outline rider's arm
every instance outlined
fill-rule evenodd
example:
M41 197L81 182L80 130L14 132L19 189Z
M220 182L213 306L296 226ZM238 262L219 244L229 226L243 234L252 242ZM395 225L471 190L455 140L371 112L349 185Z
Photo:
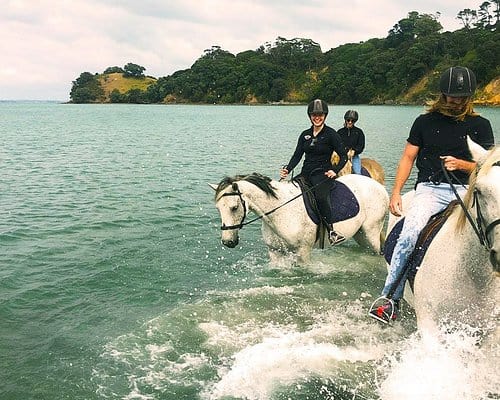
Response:
M359 128L358 129L358 136L356 145L354 147L355 155L358 155L362 153L365 147L365 136L363 131Z
M290 173L297 165L300 161L304 153L303 146L304 140L303 135L304 137L304 131L299 137L295 150L289 162L280 169L280 177L283 179L287 177L288 173Z
M397 216L400 216L402 211L402 205L401 192L411 172L415 160L418 154L419 147L407 142L398 166L389 206L391 213Z
M347 155L345 147L342 140L340 136L334 129L330 137L331 142L333 151L335 151L339 157L339 162L335 165L332 164L331 169L335 173L334 176L344 167L347 161Z

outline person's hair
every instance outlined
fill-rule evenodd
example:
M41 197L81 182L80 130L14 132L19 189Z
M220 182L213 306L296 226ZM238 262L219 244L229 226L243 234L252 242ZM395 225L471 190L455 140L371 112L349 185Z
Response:
M444 115L452 117L459 121L463 121L466 116L478 116L479 114L474 110L473 106L472 97L467 97L461 111L457 113L456 109L449 106L447 102L445 94L441 94L433 100L426 101L426 111L429 113L434 112L438 112Z

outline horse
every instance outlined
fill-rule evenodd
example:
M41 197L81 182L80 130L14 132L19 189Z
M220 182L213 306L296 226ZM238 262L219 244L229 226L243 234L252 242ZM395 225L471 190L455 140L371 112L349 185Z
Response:
M378 182L383 185L385 185L385 173L382 165L375 160L370 158L361 158L361 163L362 169L364 168L370 177ZM338 176L343 176L352 173L352 158L353 154L352 151L348 155L348 159L344 167L339 171ZM332 164L336 165L340 158L336 152L333 152L331 159Z
M498 226L500 222L500 146L487 151L468 138L469 148L474 159L477 163L476 169L471 175L468 189L461 206L455 206L450 215L428 247L415 277L413 299L408 299L415 309L418 331L434 334L451 329L462 329L482 337L500 338L500 331L498 327L498 307L500 295L500 230ZM407 208L412 198L412 191L403 196L403 210ZM396 218L389 218L388 230L394 225ZM405 289L405 301L410 293Z
M263 239L268 249L271 264L279 264L286 257L292 256L292 263L303 264L309 262L311 250L317 241L318 225L309 217L300 189L294 181L277 181L256 173L246 175L238 175L232 178L226 177L217 185L209 184L215 191L215 202L222 221L222 244L233 249L239 242L239 231L246 224L244 221L249 211L254 212L262 222L262 231ZM375 252L380 253L383 238L382 231L389 200L386 188L374 180L362 175L351 174L336 179L348 187L359 204L359 212L351 218L334 223L334 229L348 239L352 237L360 246L366 246Z

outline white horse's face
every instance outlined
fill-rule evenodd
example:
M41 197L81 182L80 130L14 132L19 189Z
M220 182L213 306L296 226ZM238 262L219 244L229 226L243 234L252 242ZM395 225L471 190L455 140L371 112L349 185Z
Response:
M233 248L239 244L239 230L247 212L243 196L239 191L237 184L234 184L223 191L219 196L216 205L221 217L222 229L221 240L224 245L228 247Z
M476 182L477 198L481 213L482 224L490 247L490 260L495 272L500 273L500 224L494 221L499 221L500 217L500 161L492 166L486 174L479 174Z
M474 160L478 163L479 171L476 181L475 187L477 194L477 200L481 214L481 224L488 241L487 245L490 247L490 260L494 270L498 275L500 272L500 171L500 147L496 146L491 152L488 152L468 138L468 144Z

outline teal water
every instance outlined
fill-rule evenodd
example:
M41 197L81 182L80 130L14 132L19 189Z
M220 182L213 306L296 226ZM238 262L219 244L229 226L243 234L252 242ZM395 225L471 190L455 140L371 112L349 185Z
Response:
M379 291L385 276L383 260L351 243L323 251L315 250L310 266L270 268L258 223L244 228L239 247L231 250L220 245L220 221L208 183L218 183L223 176L256 171L277 178L278 167L289 160L299 132L308 126L304 106L206 106L68 105L46 102L0 102L0 386L0 399L396 399L397 388L388 390L386 379L392 369L419 370L418 357L404 357L416 342L412 310L394 328L384 329L366 318L366 311ZM366 156L376 158L385 167L389 190L408 130L422 107L358 106L360 123L367 136ZM472 377L476 382L462 399L479 399L500 391L497 374ZM491 121L499 141L500 109L483 108L479 111ZM333 106L327 123L337 129L347 107ZM447 393L454 396L458 381L446 374Z

